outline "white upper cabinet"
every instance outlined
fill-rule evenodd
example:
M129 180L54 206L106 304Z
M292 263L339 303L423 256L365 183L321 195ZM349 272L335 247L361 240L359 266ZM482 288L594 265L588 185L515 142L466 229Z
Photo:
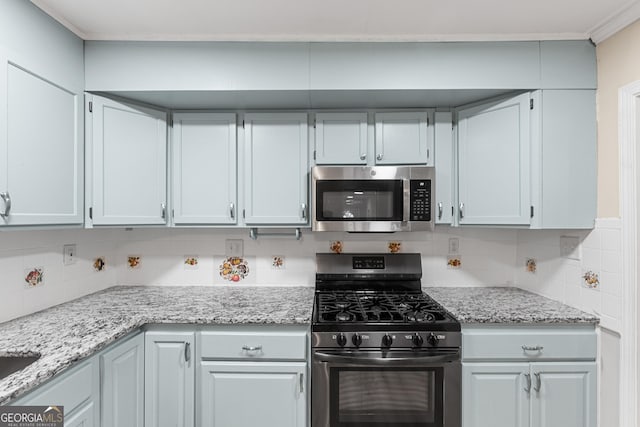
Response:
M254 113L245 115L244 144L244 218L247 225L275 224L292 225L308 223L308 177L309 173L308 152L308 117L306 113Z
M46 78L15 63L0 51L0 79L1 83L0 92L0 128L4 130L0 137L0 225L37 225L82 224L82 187L83 173L82 162L83 148L79 110L81 106L80 95L60 86Z
M458 212L460 224L506 225L528 225L530 221L531 200L530 195L530 94L526 93L510 98L486 103L458 110L458 174L459 178L458 191Z
M316 113L315 136L315 163L319 165L346 164L367 164L367 113Z
M375 114L375 163L379 165L390 165L413 164L433 165L433 129L429 127L429 117L434 111L422 111L420 112L392 112Z
M167 143L166 112L127 104L90 94L88 98L93 112L88 113L87 140L87 159L91 166L91 197L87 196L90 219L94 225L143 225L166 224L166 170Z
M84 166L83 121L84 56L83 41L44 13L30 2L9 0L0 2L0 227L31 226L81 225L83 221L83 184Z
M173 223L177 225L188 224L237 224L237 154L236 115L231 113L175 113L173 117L172 161L173 209Z

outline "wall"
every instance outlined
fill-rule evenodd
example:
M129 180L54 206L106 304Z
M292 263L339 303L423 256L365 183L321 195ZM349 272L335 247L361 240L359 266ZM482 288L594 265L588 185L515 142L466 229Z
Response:
M0 322L31 313L89 294L113 285L117 282L116 267L108 264L104 270L97 272L93 267L94 259L101 256L111 260L116 259L119 230L51 230L49 231L8 231L0 233ZM71 243L77 244L76 263L69 265L63 265L63 245ZM25 279L30 272L37 269L42 273L42 281L34 286L29 284Z
M640 79L640 21L638 21L598 45L596 49L598 78L598 91L597 95L598 109L598 217L615 217L619 215L618 119L618 91L620 87Z

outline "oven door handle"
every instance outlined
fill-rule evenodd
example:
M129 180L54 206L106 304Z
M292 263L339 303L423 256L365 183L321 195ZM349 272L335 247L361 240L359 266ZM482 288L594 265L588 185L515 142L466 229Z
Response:
M445 362L452 362L460 359L460 355L458 351L452 351L436 353L430 353L426 355L407 354L406 357L363 357L356 354L347 355L339 353L328 353L315 351L314 358L321 362L346 363L362 365L395 366L420 365Z

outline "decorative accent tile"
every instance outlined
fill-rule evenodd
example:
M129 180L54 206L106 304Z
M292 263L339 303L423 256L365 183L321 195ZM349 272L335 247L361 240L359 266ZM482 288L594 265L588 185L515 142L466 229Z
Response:
M100 272L105 270L106 266L106 262L105 257L98 257L94 260L93 265L93 267L96 272Z
M284 270L285 268L285 257L281 255L276 255L272 256L272 268L276 270Z
M583 285L587 287L588 288L594 289L598 289L600 285L599 277L599 273L595 272L591 270L588 270L583 273L582 277L583 281Z
M40 285L44 285L44 267L35 267L30 269L25 269L25 279L24 279L26 283L28 288L34 287Z
M222 263L219 267L219 273L222 278L226 281L233 282L238 282L244 279L248 276L250 271L248 261L241 257L227 257Z
M526 260L526 271L530 273L536 273L537 269L537 262L535 259L531 258L530 258Z
M185 270L197 270L199 267L199 257L196 255L185 255L183 265Z
M141 257L137 255L131 255L127 257L127 263L129 268L131 269L135 269L140 268L141 261Z
M453 269L459 269L461 266L461 256L459 255L451 255L447 256L447 267Z
M343 252L343 242L341 241L334 241L330 243L330 251L334 253L339 254Z
M393 241L388 243L388 249L390 253L399 253L401 250L402 243L397 241Z

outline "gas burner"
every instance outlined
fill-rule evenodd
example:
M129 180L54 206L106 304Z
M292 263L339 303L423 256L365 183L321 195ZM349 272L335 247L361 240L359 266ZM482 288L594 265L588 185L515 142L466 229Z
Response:
M431 323L436 321L436 317L433 313L429 312L421 311L414 311L407 314L406 315L407 320L411 322L418 322Z
M342 311L336 314L336 320L342 322L346 322L352 320L354 317L355 316L351 313L343 311Z
M335 305L335 307L342 311L346 310L351 304L347 302L336 302Z

